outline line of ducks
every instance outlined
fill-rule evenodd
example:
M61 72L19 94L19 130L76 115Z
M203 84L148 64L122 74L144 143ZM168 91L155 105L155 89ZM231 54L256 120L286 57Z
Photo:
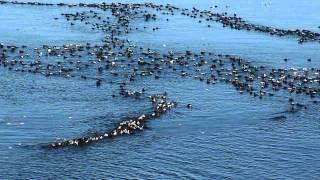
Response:
M220 23L225 27L239 30L256 31L273 35L280 36L295 36L299 38L297 42L301 43L313 41L320 42L320 33L314 32L309 30L301 29L288 30L264 25L260 25L251 23L246 21L242 18L237 16L237 14L233 14L233 16L228 16L227 12L220 13L214 12L210 10L200 10L194 7L192 9L175 7L175 6L169 4L163 5L158 5L151 3L135 3L131 4L123 3L80 3L76 4L58 3L29 2L11 1L0 1L0 4L16 4L20 5L43 6L55 6L78 7L84 7L101 9L104 11L111 10L114 15L121 15L121 19L123 23L127 20L127 16L123 14L125 11L128 15L128 9L134 12L129 15L141 13L143 11L136 12L142 8L149 8L154 10L163 12L163 14L174 15L178 13L182 15L187 16L193 18L198 18L200 23L202 22L201 19L205 19L207 21L212 21ZM156 14L144 13L143 16L146 21L148 21L151 19L156 20ZM70 19L70 14L66 14ZM158 28L153 28L154 31ZM74 23L70 24L74 26ZM212 27L209 24L208 27ZM84 20L83 18L80 20Z
M237 17L237 13L232 16L228 16L228 13L216 13L209 10L200 11L199 9L193 8L194 9L190 12L185 10L180 14L184 15L189 16L192 18L197 18L195 17L206 19L206 21L214 21L223 24L223 27L228 27L232 29L241 30L252 31L256 31L273 35L281 37L284 36L295 36L299 38L298 41L301 44L307 41L313 41L320 42L320 33L314 32L309 30L301 29L303 30L297 29L290 30L285 29L277 28L271 26L261 25L251 23L244 20L240 17ZM199 22L202 23L201 19Z
M163 114L175 107L176 107L177 103L178 102L171 101L173 102L168 102L165 96L159 96L153 95L152 98L156 100L155 101L156 105L152 107L154 109L152 113L148 114L143 114L135 118L128 120L127 120L120 122L118 126L112 130L107 132L100 133L96 133L92 135L79 138L61 141L53 143L45 144L42 145L43 148L59 148L69 146L79 146L84 145L105 139L109 138L113 138L119 136L125 135L129 135L139 131L143 131L145 126L146 122L153 119L158 118Z

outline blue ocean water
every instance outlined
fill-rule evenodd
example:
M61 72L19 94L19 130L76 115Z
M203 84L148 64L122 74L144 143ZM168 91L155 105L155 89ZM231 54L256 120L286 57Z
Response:
M130 84L132 88L146 87L148 93L166 91L170 97L179 100L181 105L159 119L148 123L149 128L141 133L107 140L84 147L47 150L40 148L41 143L53 142L58 138L73 138L101 130L111 129L124 117L131 117L144 112L149 105L145 102L132 99L111 98L112 93L116 91L116 87L104 83L101 88L96 88L94 82L76 79L54 78L15 72L0 67L0 179L7 179L137 179L278 179L316 179L320 177L320 128L319 105L312 105L308 109L287 116L286 120L278 121L272 120L273 115L288 109L287 95L281 95L261 100L245 94L239 94L232 86L225 84L210 85L191 79L181 79L174 76L168 76L156 80L149 78ZM211 23L211 28L194 20L181 16L173 16L167 24L162 21L153 23L160 29L155 32L134 32L125 37L139 45L166 51L204 50L224 54L232 54L269 67L320 67L319 43L298 44L297 39L289 37L281 38L253 32L239 31L224 28L219 24ZM60 45L73 43L100 42L104 34L90 31L80 25L72 27L65 21L52 19L65 12L73 12L78 9L50 7L35 7L15 5L0 5L0 28L1 42L8 44L25 44L31 47L38 47L44 44L53 44ZM152 2L160 4L170 3L179 7L207 9L217 4L215 11L233 13L251 22L288 29L308 29L320 33L320 2L315 0L311 1L287 0L280 1L254 0L180 1L176 0ZM185 108L186 103L193 103L193 110ZM121 2L143 2L141 1L117 1ZM65 3L79 3L74 0ZM307 58L312 58L312 62L308 62ZM288 58L287 63L282 60Z

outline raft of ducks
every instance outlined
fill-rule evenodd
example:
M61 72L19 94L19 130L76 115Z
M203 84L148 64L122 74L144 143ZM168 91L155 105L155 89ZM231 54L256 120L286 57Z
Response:
M0 1L0 4L15 4L22 5L45 6L87 7L91 10L71 13L65 13L61 14L72 26L82 22L93 30L98 30L105 33L106 37L100 43L94 44L87 43L83 44L67 44L60 46L46 45L36 48L30 48L24 45L19 46L0 43L0 66L9 70L25 73L40 74L49 77L78 78L82 80L90 80L95 82L95 86L102 88L104 83L115 84L119 85L119 95L123 97L133 97L138 99L146 94L143 86L140 91L133 91L126 88L129 83L145 77L151 77L158 79L163 77L192 78L213 85L217 83L226 83L231 85L241 94L245 93L259 99L274 96L278 93L288 98L290 108L282 113L295 113L303 109L307 109L307 105L297 102L292 98L293 94L311 98L311 102L315 104L319 103L320 89L320 68L276 68L255 65L237 56L218 54L204 51L196 52L189 50L183 50L178 52L170 51L165 53L160 50L135 45L122 36L139 29L132 23L141 19L145 21L157 20L157 15L147 9L155 10L170 15L180 14L194 18L206 19L206 21L216 21L227 27L240 30L253 30L280 36L296 36L300 38L301 43L305 41L319 41L320 34L305 30L284 30L270 27L251 24L234 15L230 17L225 13L215 13L207 10L201 11L195 8L191 10L175 7L171 5L157 5L150 3L141 4L103 3L87 4L83 3L75 4L56 3L56 4L36 2ZM132 133L143 130L146 121L159 117L166 112L176 106L177 102L168 102L165 96L152 95L149 98L152 103L153 113L144 114L135 118L121 122L118 126L109 132L105 132L70 140L47 144L43 147L62 147L70 145L81 145L108 138ZM185 106L191 110L193 104L189 103ZM112 13L103 14L104 10Z

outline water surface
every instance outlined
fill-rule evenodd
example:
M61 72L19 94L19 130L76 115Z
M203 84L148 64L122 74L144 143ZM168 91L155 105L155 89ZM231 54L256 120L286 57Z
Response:
M148 123L149 128L143 132L130 136L121 137L92 144L84 147L47 150L40 148L40 144L54 141L58 138L73 138L97 131L110 129L124 117L132 117L143 112L149 107L147 102L120 98L111 98L112 93L116 91L116 87L106 84L97 89L94 82L77 79L68 79L56 77L48 78L42 76L12 72L0 67L0 179L50 179L54 178L73 179L102 178L113 179L129 178L146 179L175 179L179 178L196 179L245 179L249 178L260 179L317 179L320 175L320 130L319 105L312 105L305 111L290 115L284 121L274 121L270 119L276 113L284 111L288 108L287 95L282 95L262 100L236 92L232 86L225 84L208 85L190 78L180 79L174 76L167 76L158 80L150 78L135 82L129 86L138 89L143 85L149 93L166 91L170 97L181 101L178 107L159 119ZM232 54L269 67L320 67L320 43L298 44L295 38L280 38L258 33L232 30L213 23L211 28L192 19L181 16L173 16L169 22L161 21L150 24L139 23L143 26L159 26L159 32L135 32L125 37L136 44L164 51L170 50L181 51L188 49L196 51L204 50L225 54ZM91 31L81 25L72 27L64 20L53 20L64 12L75 12L77 8L73 9L52 7L34 7L14 5L0 5L0 26L1 42L8 44L25 44L32 47L38 47L44 44L54 44L59 45L73 43L100 42L103 34ZM320 1L309 1L290 0L278 1L253 0L239 1L223 0L211 1L153 1L159 4L171 3L179 7L195 7L206 9L218 4L217 12L235 13L251 22L289 29L307 29L319 32L320 19ZM194 108L190 110L184 106L188 103L192 103ZM283 58L289 58L288 62L284 62ZM312 62L307 62L307 58L312 58ZM79 1L64 1L70 3Z

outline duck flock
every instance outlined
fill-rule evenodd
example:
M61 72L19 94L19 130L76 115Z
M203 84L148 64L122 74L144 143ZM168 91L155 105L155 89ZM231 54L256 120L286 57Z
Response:
M150 111L133 118L119 122L118 126L107 132L99 132L84 137L43 144L44 148L53 148L69 146L78 146L122 135L127 135L143 130L147 121L158 118L178 105L178 101L170 101L166 92L148 95L145 87L141 86L141 90L135 91L128 89L127 85L134 81L138 81L145 77L151 77L155 79L161 78L168 74L174 74L182 78L192 78L210 85L221 83L230 84L236 91L250 95L254 98L263 99L286 94L290 108L281 114L278 118L283 118L286 113L294 113L307 108L310 104L319 104L320 86L320 68L275 68L256 64L237 56L225 54L221 54L205 51L196 52L186 49L178 51L163 52L160 47L155 48L139 46L127 39L125 35L138 31L158 31L158 27L145 27L137 26L137 21L151 22L159 20L161 14L167 17L166 21L175 16L184 16L189 17L200 23L207 23L210 29L212 23L219 23L224 27L242 31L254 31L275 36L296 38L299 43L320 43L320 33L302 29L288 30L250 23L235 14L231 16L226 13L218 13L211 10L205 10L180 8L169 4L163 5L158 5L151 3L136 4L116 3L81 3L75 4L8 1L0 1L0 5L16 5L44 7L48 6L74 8L81 11L70 13L64 13L53 19L58 20L62 19L70 23L70 27L79 24L84 24L93 31L99 31L105 35L101 42L78 44L66 44L61 46L52 44L45 44L40 47L29 47L25 45L0 44L0 69L6 69L13 72L37 74L49 77L72 78L92 81L99 89L105 84L110 84L118 87L118 93L113 94L111 98L123 97L141 99L150 99ZM302 97L309 100L301 102L294 97ZM192 109L192 104L188 103L185 108Z

